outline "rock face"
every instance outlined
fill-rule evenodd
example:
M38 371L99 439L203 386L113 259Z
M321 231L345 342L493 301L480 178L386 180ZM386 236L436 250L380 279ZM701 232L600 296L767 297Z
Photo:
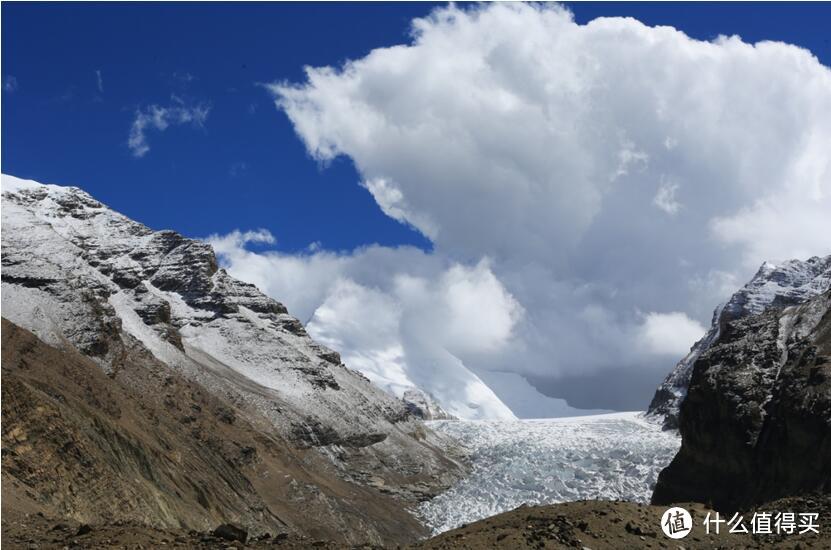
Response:
M679 408L686 395L695 362L718 340L722 330L728 323L741 318L758 314L770 308L779 309L800 303L831 289L831 255L823 258L813 257L806 261L792 260L780 264L764 263L749 283L737 292L724 304L719 305L714 312L711 326L706 335L693 346L688 354L675 367L656 391L647 413L650 417L660 420L666 429L677 429Z
M422 391L415 389L405 390L402 400L410 413L424 420L456 420L456 417L448 413L428 394Z
M759 314L738 316L722 323L718 337L693 363L689 390L680 410L679 425L683 445L672 462L660 475L652 499L654 504L691 501L708 503L720 510L731 511L743 509L781 497L831 490L831 291L827 291L800 304L783 309L771 308Z
M218 268L212 247L170 231L154 231L105 207L80 189L44 185L3 175L2 234L2 316L32 333L47 347L95 365L104 376L100 395L119 395L103 402L105 414L118 419L126 401L152 413L134 419L141 432L156 415L173 415L192 437L172 436L141 452L134 474L152 485L148 492L130 496L141 501L123 511L124 518L161 526L212 528L227 519L253 530L300 529L275 511L289 502L318 501L309 509L343 541L380 542L411 535L421 527L407 514L389 514L391 504L367 509L365 520L355 521L348 511L372 481L372 496L394 495L403 505L428 497L455 480L462 469L448 454L453 444L427 429L405 406L341 363L339 354L314 342L284 306ZM204 483L185 481L161 483L154 459L171 467L177 463L232 486L229 494L214 502L215 493L203 495L194 514L155 504L165 495L199 492ZM69 516L93 523L114 513L110 504L90 508L83 491L66 491L59 499L50 487L59 481L50 477L48 467L41 478L15 477L45 504L54 505ZM26 446L38 446L42 453L29 456L61 460L64 442L32 435L27 427L36 419L6 407L6 347L4 327L4 485L6 481L6 426L17 426L25 435ZM106 471L124 452L119 434L125 427L97 421L104 434L113 453L92 454L83 459ZM267 468L246 470L248 464L263 464L262 455L280 451L292 456L297 453L309 476ZM210 453L206 445L226 446L242 445L230 459L204 464L187 462L188 455ZM250 442L227 441L217 426L243 426L252 433ZM37 383L17 376L25 371L24 361L11 383L49 394L50 376ZM36 468L22 452L15 455L17 473ZM66 432L88 433L83 426L70 422ZM212 424L199 424L209 408ZM275 494L272 485L292 489ZM404 521L404 532L390 524Z

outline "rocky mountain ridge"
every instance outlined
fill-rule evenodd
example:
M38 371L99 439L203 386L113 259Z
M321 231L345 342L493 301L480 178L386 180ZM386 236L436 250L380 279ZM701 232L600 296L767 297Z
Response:
M668 429L677 429L680 406L686 395L695 362L718 340L722 331L727 324L738 319L759 314L771 308L778 309L802 303L811 298L831 289L831 255L823 257L813 257L805 261L791 260L779 263L765 262L750 281L725 303L718 306L714 311L710 329L679 362L658 388L647 411L648 416L661 422Z
M242 418L253 430L294 450L306 451L304 462L322 478L333 476L329 482L299 491L304 499L315 496L327 505L317 513L344 527L344 540L381 541L390 534L391 515L380 509L367 521L351 524L344 520L347 503L334 487L344 482L399 499L403 508L442 489L459 475L462 468L453 455L453 443L427 429L400 400L393 398L341 363L339 354L314 342L284 306L218 268L212 247L170 231L154 231L111 210L78 188L45 185L3 175L2 258L2 313L7 320L31 332L48 347L84 357L135 398L140 398L140 365L191 385L227 409L229 418ZM187 526L198 520L193 517L149 515L137 518L158 526ZM171 392L163 409L186 410L193 405L183 396ZM246 513L245 519L264 529L274 527L264 514ZM203 445L198 441L191 447L165 450L173 454ZM4 444L9 423L4 409ZM236 491L230 500L248 498ZM91 510L85 519L106 512ZM37 497L45 502L52 497L42 494Z
M716 509L730 511L743 510L777 498L831 492L831 289L785 309L770 307L760 313L733 317L721 324L718 338L693 361L688 392L680 408L679 427L682 438L681 449L668 467L661 472L652 497L653 504L693 501L708 503ZM811 263L822 265L822 260L816 259Z

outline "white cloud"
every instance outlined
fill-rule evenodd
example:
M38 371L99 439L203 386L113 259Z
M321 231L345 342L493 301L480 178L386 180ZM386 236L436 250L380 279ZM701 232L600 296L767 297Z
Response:
M815 198L795 191L791 194L775 193L760 199L731 215L714 218L711 223L712 234L721 242L739 246L745 266L749 269L759 267L759 258L776 259L807 258L813 255L823 255L822 250L828 253L831 246L829 220L831 216L831 186L825 182L821 195ZM827 181L831 181L831 172L827 172Z
M522 257L537 260L575 251L588 231L610 211L604 202L656 188L664 174L695 184L700 205L709 216L730 215L764 192L786 197L801 191L798 179L828 189L827 151L831 130L831 75L807 51L780 43L747 44L735 37L701 43L669 27L649 28L632 19L603 18L578 26L562 8L519 4L469 9L446 8L414 23L413 45L376 49L363 59L348 62L341 68L307 68L308 81L302 85L274 84L270 88L312 154L323 161L343 153L353 159L367 182L382 180L384 193L374 194L382 207L434 238L438 247L471 256ZM631 196L627 209L648 206L653 197ZM640 171L628 170L629 162L649 158ZM828 207L828 192L821 198L809 199ZM677 146L666 147L668 134Z
M676 196L679 189L679 184L671 180L665 178L661 178L661 182L659 186L656 194L653 200L654 205L669 215L676 215L681 208L681 203L677 200Z
M243 232L239 231L235 231L223 236L214 236L210 237L210 241L218 254L228 254L239 249L240 251L247 243L259 243L274 244L277 242L275 237L266 229L261 228L256 230L251 230Z
M645 169L649 159L648 155L642 151L638 151L632 142L627 142L621 144L621 148L618 153L618 167L611 179L614 180L620 177L628 174L632 166L638 167L642 170Z
M274 243L275 239L266 230L239 232L209 238L223 265L234 275L256 284L285 303L291 312L306 322L308 331L320 342L340 351L347 365L360 370L376 383L400 397L406 389L417 387L435 396L450 413L470 418L513 418L511 411L464 361L465 357L496 352L506 347L524 311L494 276L486 259L470 266L446 262L414 248L367 247L346 255L314 250L307 254L288 255L273 251L255 253L244 249L247 242Z
M95 73L96 75L96 82L97 88L99 93L103 93L104 89L103 88L103 82L102 73L100 69L96 69Z
M640 331L640 343L652 353L666 355L672 358L683 357L689 350L692 343L700 339L706 332L705 327L682 312L661 313L651 312L646 315Z
M164 107L155 104L145 108L140 108L136 110L134 119L129 133L128 146L135 157L143 157L150 149L147 139L146 134L149 129L163 131L172 125L190 124L196 127L202 127L207 119L211 108L208 104L187 105L174 96L174 101L176 105Z
M394 183L383 178L374 178L360 183L364 188L368 190L383 212L388 216L402 223L413 226L431 239L436 237L437 231L434 224L430 220L429 215L423 214L411 214L403 194Z
M427 304L430 316L434 318L439 311L446 319L442 332L444 347L459 355L494 352L503 348L511 338L514 325L522 317L523 311L521 307L493 274L487 262L482 261L473 269L456 265L447 270L438 281L440 300L431 299L425 300L417 292L409 297L421 304ZM409 285L411 293L414 285Z
M377 247L341 256L321 251L302 257L283 256L278 269L250 273L277 297L295 296L311 317L329 295L307 288L332 277L343 264L363 266L351 279L365 288L377 288L376 271L439 280L451 265L474 266L487 257L487 272L522 310L504 343L493 349L457 349L454 356L475 372L515 372L538 378L595 374L611 369L670 369L674 353L687 349L731 285L746 281L764 259L828 254L831 215L831 71L804 49L777 42L744 43L738 36L699 42L670 27L648 27L633 19L601 18L579 26L564 8L550 5L492 4L461 9L451 6L414 21L411 43L378 49L338 67L307 68L305 83L278 83L267 86L313 157L324 163L342 154L351 158L360 173L360 181L387 215L418 229L434 243L433 254ZM255 254L229 260L244 278L264 257ZM660 327L673 327L673 337L642 340ZM463 331L452 339L469 342ZM643 316L639 312L675 312Z

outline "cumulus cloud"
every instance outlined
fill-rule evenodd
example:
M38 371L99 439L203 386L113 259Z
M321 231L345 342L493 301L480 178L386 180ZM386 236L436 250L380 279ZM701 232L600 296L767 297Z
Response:
M360 173L360 181L387 215L420 231L434 243L432 254L374 248L340 256L320 251L311 256L284 257L280 269L255 275L279 298L296 291L310 316L325 302L327 295L310 293L304 282L331 276L336 266L360 256L364 272L352 281L374 289L373 261L392 263L402 276L427 264L474 266L487 257L487 270L523 312L504 343L493 349L461 349L450 352L474 372L513 372L536 380L580 376L665 370L692 344L713 309L765 259L828 254L831 220L831 71L804 49L777 42L746 43L736 36L700 42L671 27L648 27L631 18L600 18L580 26L565 8L554 5L496 4L467 8L445 7L413 22L410 43L376 49L339 67L307 67L304 83L277 82L267 87L312 156L323 164L342 154L352 160ZM230 263L243 278L263 257L256 253ZM615 388L597 387L598 405ZM301 281L296 275L298 262L311 269ZM418 276L439 277L444 271L431 268Z
M802 192L801 185L828 187L827 159L814 144L829 145L830 73L805 50L777 43L746 44L736 37L701 43L669 27L649 28L632 19L603 18L578 26L562 8L511 5L463 10L448 7L414 22L413 45L373 50L366 58L346 63L342 68L307 68L308 82L299 85L277 84L270 88L314 157L324 161L341 154L351 157L367 181L384 181L384 186L368 187L383 208L433 237L439 247L475 256L485 252L503 258L521 257L549 261L580 246L587 232L611 210L604 203L625 194L636 207L642 194L673 177L695 182L697 195L710 217L731 215L764 192L787 197ZM827 193L811 198L828 206ZM642 170L630 170L633 161L642 164ZM469 203L468 208L456 208L461 199Z
M209 104L201 104L189 105L174 97L174 105L165 107L157 105L137 109L130 130L128 140L128 146L135 157L143 157L150 149L147 139L147 130L163 131L173 125L180 125L189 124L195 127L202 127L207 119L211 108Z
M646 315L639 335L640 343L653 353L666 355L677 358L685 355L689 351L691 342L695 342L703 336L706 331L705 327L682 312L660 313L651 312Z

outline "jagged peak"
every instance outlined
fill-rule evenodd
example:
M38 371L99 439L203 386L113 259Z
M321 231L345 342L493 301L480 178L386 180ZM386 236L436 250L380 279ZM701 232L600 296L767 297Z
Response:
M213 369L232 371L258 384L279 401L287 401L298 415L321 416L322 420L296 419L296 424L335 430L324 437L313 429L311 440L332 441L334 431L347 442L354 434L374 431L407 415L403 404L342 365L339 354L312 340L297 319L289 315L285 307L250 284L235 279L219 268L213 248L206 242L187 238L171 230L155 231L108 208L80 189L49 185L3 175L3 314L53 344L67 341L108 368L122 351L122 333L129 333L159 359L177 369L188 369L200 381ZM320 392L338 393L341 397L321 402ZM270 413L270 405L257 405Z
M731 296L729 300L715 308L711 326L705 336L694 345L689 353L680 360L658 388L648 409L648 414L662 418L666 427L676 427L677 417L681 401L685 398L693 366L698 357L717 341L722 330L728 323L746 317L759 314L771 308L782 308L800 304L815 296L831 289L831 255L810 257L806 260L764 261L751 280Z

